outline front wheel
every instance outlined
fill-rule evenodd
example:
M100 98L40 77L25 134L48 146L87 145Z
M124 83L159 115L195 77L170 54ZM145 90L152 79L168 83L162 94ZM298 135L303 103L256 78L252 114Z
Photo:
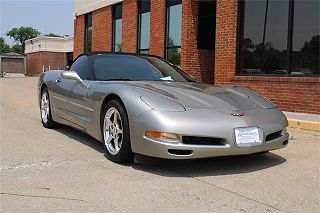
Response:
M51 111L49 93L47 87L42 90L41 96L40 109L41 121L44 127L49 128L53 128L57 127L57 123L53 121Z
M128 118L124 109L121 103L117 100L110 100L106 105L103 111L102 116L102 130L103 142L106 153L107 158L112 161L119 163L124 163L132 161L133 154L131 149L130 134Z

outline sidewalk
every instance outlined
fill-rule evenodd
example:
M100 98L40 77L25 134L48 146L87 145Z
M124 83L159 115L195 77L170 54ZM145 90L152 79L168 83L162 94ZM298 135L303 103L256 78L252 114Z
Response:
M288 112L284 112L287 118L289 123L289 127L305 129L305 130L320 131L320 115L314 114L300 113Z

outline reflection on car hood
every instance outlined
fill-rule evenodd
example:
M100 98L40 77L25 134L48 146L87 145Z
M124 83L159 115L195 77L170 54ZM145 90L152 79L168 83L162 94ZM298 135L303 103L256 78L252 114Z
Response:
M274 108L273 104L258 94L244 88L236 87L231 87L217 86L206 84L201 84L189 82L127 82L131 87L139 91L144 98L152 97L153 101L157 102L157 99L153 96L160 96L159 101L164 100L161 98L167 98L174 102L179 104L186 108L201 109L212 109L224 111L230 111L245 110L259 108Z

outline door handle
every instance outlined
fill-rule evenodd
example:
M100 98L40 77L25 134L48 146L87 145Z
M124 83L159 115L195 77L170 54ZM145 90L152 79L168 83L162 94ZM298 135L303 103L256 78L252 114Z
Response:
M56 79L56 83L57 83L61 82L61 78L60 77Z

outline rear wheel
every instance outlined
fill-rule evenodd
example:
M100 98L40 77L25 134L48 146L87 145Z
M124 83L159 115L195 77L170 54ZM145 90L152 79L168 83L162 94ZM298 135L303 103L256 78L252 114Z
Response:
M112 161L120 163L132 162L133 154L131 150L130 134L128 118L124 109L121 103L117 100L110 100L106 105L103 111L102 116L102 130L103 142L106 153L107 158Z
M53 128L57 127L57 123L53 121L51 111L49 93L47 87L42 90L41 96L40 109L41 121L44 127L49 128Z

